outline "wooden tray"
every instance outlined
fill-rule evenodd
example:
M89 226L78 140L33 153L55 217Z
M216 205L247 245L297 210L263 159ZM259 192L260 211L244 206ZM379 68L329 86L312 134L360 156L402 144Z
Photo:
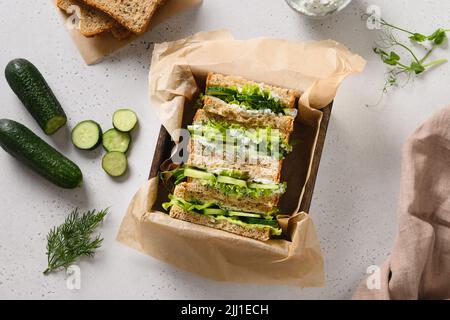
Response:
M305 190L300 207L300 211L309 212L318 171L327 131L332 109L332 102L326 107L322 109L323 117L319 129L319 133L317 142L312 161L310 176L305 186ZM151 179L157 176L160 169L160 165L166 160L170 158L172 149L175 145L166 129L162 125L161 127L149 176ZM279 206L282 213L291 212L298 205L298 200L296 202L292 199L298 199L299 194L288 194L291 189L289 188L290 182L294 182L303 181L302 187L306 178L306 174L301 174L297 176L294 174L283 174L287 169L283 164L282 181L288 180L288 191L282 198ZM159 188L157 199L153 209L162 210L161 204L167 201L168 191L163 188ZM184 117L183 122L183 128L192 121L193 114ZM195 108L186 108L185 110L193 109ZM302 132L301 127L298 131Z

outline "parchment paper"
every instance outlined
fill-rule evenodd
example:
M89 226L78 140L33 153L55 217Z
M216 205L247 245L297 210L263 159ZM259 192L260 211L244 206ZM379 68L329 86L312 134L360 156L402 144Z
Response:
M76 29L68 30L68 31L77 48L87 65L91 65L97 63L110 54L126 46L138 38L140 36L132 36L123 40L119 40L115 38L108 32L94 37L88 38L84 36ZM200 4L203 0L166 0L165 4L161 6L152 18L149 29L178 13ZM58 8L56 8L65 24L68 16ZM56 0L50 0L55 4L56 4Z
M349 52L345 47L333 41L298 43L266 38L251 39L246 41L234 40L231 34L224 30L200 33L186 39L156 45L153 53L149 84L151 105L155 107L161 121L176 142L175 130L182 126L184 110L199 92L198 85L209 71L242 76L254 80L299 90L303 94L300 100L298 123L309 128L312 133L304 136L309 150L304 150L304 156L286 170L306 172L302 185L288 185L288 191L292 188L297 191L291 207L297 210L282 213L288 214L281 222L288 235L285 240L258 241L211 228L173 219L158 210L162 187L158 189L158 180L153 178L138 191L131 202L118 234L119 241L142 252L183 269L210 278L221 281L287 284L305 287L324 286L324 262L318 238L311 217L306 212L297 212L309 174L312 157L315 149L322 113L319 109L331 102L341 81L348 75L363 70L365 62L362 58Z

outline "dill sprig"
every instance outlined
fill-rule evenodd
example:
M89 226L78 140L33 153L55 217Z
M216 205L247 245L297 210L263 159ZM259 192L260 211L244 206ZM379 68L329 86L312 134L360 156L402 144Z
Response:
M108 208L98 212L94 210L79 214L77 208L67 216L63 224L50 230L47 236L47 246L48 268L42 273L47 274L58 269L63 268L67 269L71 265L81 256L93 257L96 250L102 245L103 239L100 235L93 237L93 233L97 227L104 219L108 212Z

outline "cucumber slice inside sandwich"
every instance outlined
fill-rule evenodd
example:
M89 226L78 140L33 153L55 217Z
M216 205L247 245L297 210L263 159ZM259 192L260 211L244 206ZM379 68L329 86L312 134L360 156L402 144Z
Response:
M76 125L72 131L71 136L72 142L76 148L83 150L92 150L96 148L100 144L101 140L102 133L100 125L94 121L90 120L86 120L81 122Z
M136 126L138 122L137 114L133 111L128 109L120 109L116 111L115 111L113 115L113 124L114 128L122 132L129 132L133 130Z
M220 176L217 178L217 182L222 183L236 185L242 187L247 187L247 185L246 181L234 178L227 176Z
M277 184L270 184L254 183L250 183L249 186L249 188L256 189L276 190L280 188L281 187Z
M187 168L184 170L184 174L186 177L195 178L193 179L211 180L215 178L214 174L199 170Z
M214 208L208 208L203 210L203 214L208 215L223 215L227 212L225 210Z
M236 90L231 89L224 87L210 87L206 89L206 93L207 95L218 96L225 96L234 95L236 92Z
M103 142L103 146L107 152L120 152L125 153L127 152L131 142L131 135L128 133L119 131L113 128L109 130L104 133L102 138Z
M107 174L113 177L119 177L123 175L127 170L128 165L126 156L124 153L120 152L112 151L114 152L109 152L103 157L102 162L102 167Z
M271 220L262 218L250 217L246 217L242 219L244 220L243 221L250 224L264 225L271 226L277 228L279 227L278 222L276 219Z
M257 218L261 218L261 215L257 214L244 212L232 211L228 211L227 215L230 216L240 217Z

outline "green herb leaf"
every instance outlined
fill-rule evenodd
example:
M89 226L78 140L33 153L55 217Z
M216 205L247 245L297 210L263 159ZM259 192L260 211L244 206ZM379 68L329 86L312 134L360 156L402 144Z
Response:
M379 48L373 48L374 52L379 55L384 63L390 65L396 65L400 59L400 56L394 52L393 51L389 54L383 50Z
M390 88L398 85L398 77L403 76L418 75L433 67L437 66L447 61L446 59L439 59L431 62L427 62L436 46L441 45L447 38L446 32L450 30L441 28L437 29L434 33L429 36L402 28L389 23L382 19L380 21L383 28L383 35L380 44L383 48L399 48L405 51L412 59L409 63L403 62L398 53L393 51L388 54L385 50L377 47L373 49L374 53L378 55L383 62L391 67L386 78L385 84L383 88L383 95ZM415 52L415 48L409 46L396 38L392 31L400 32L408 34L408 38L412 41L417 43L432 42L431 46L425 44L421 47L427 51L420 60L418 57L419 55Z
M424 70L425 72L425 67L423 65L416 62L412 62L410 66L411 72L412 70L415 74L419 74L423 72Z
M423 42L429 38L427 36L420 33L415 33L409 37L410 40L416 42Z
M397 65L398 61L400 60L400 56L394 52L390 52L390 55L388 57L384 57L383 60L383 62L389 65L393 65L393 66Z
M68 215L63 224L50 230L47 236L47 248L48 266L44 273L44 275L64 267L66 269L71 265L81 256L93 257L96 249L100 247L103 241L100 235L93 237L92 235L96 228L104 219L108 212L108 208L98 212L94 210L79 214L77 208Z
M435 45L440 45L447 39L446 30L439 28L433 34L428 37L428 40L433 41Z
M230 104L235 104L250 110L264 110L268 109L275 113L279 113L283 114L285 106L283 104L278 98L272 97L272 95L269 91L261 89L258 85L244 85L239 91L237 87L210 87L206 89L206 94L220 99Z

